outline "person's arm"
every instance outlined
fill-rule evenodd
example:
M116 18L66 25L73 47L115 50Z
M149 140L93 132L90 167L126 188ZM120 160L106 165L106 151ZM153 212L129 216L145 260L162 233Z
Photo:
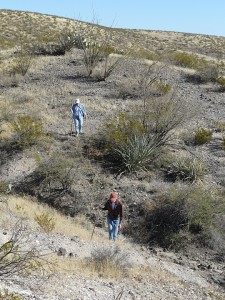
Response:
M84 105L82 103L81 109L82 107L83 117L86 118L87 117L87 113Z
M101 206L99 206L99 209L104 210L108 210L107 204L108 200L103 207Z

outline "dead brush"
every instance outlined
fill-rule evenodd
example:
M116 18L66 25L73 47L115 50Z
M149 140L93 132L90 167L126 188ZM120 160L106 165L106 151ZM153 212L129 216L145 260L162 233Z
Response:
M124 276L124 274L127 274L128 269L131 268L131 264L129 261L127 254L121 251L121 249L117 246L113 247L99 247L93 250L91 254L91 257L87 258L85 265L93 271L98 273L99 275L104 276L110 276L117 277Z

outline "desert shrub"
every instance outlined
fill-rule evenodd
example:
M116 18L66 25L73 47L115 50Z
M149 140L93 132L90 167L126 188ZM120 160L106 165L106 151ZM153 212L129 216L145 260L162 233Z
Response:
M202 145L207 143L210 142L210 141L212 137L212 133L213 135L212 131L202 128L195 130L194 143L196 145Z
M216 80L219 85L220 85L222 91L224 91L225 87L225 78L221 76L222 77L217 78L217 80Z
M213 124L214 127L217 132L224 132L225 130L225 122L218 121L214 121Z
M55 225L56 223L53 216L49 215L49 213L44 213L46 212L42 213L38 215L36 213L35 218L35 220L38 224L44 231L45 232L49 233L50 232L55 228Z
M7 277L11 277L20 274L29 274L35 272L35 273L42 269L43 272L44 267L48 265L47 260L44 258L48 255L46 251L44 255L36 248L33 246L31 246L33 241L26 226L24 226L21 222L17 222L12 230L11 237L5 243L0 246L0 278Z
M196 55L192 54L189 54L185 52L178 52L174 54L173 59L175 63L176 64L183 67L194 68L195 68L198 63L199 63L199 59Z
M77 34L74 30L69 27L69 23L60 33L58 38L60 47L64 53L71 50L73 47L77 46L79 42Z
M112 37L112 33L109 31L105 31L103 36L97 25L94 26L95 21L94 19L93 25L89 26L88 31L84 32L81 27L77 29L75 35L73 36L74 44L76 47L83 50L83 61L87 76L90 77L95 77L99 80L106 80L107 76L108 78L118 64L123 58L124 54L111 57L111 54L119 52L115 47L111 45ZM98 73L96 70L98 66Z
M191 157L171 157L169 161L167 161L166 165L164 168L165 175L167 179L174 181L179 180L193 183L194 182L198 181L203 179L206 172L206 169L203 163L195 158Z
M125 273L131 266L127 254L122 251L121 250L118 246L114 246L116 247L99 247L95 249L91 252L91 257L87 259L87 263L88 267L92 269L96 272L110 275L114 273L120 273L118 272Z
M142 134L146 131L140 121L136 118L136 119L131 115L127 113L118 113L117 118L109 121L106 124L106 138L108 147L111 148L115 146L116 145L120 145L127 141L134 135L138 135Z
M7 182L3 181L5 180L0 180L0 194L5 194L6 193L8 189L8 185Z
M40 120L33 119L32 117L28 116L18 116L16 120L12 122L11 121L11 126L16 135L16 142L19 147L23 149L34 144L36 144L39 138L44 135L43 126L42 121Z
M216 82L219 76L219 67L216 65L211 64L207 63L205 63L196 67L197 71L197 73L199 76L201 81L204 82Z
M142 135L138 136L134 135L133 137L122 143L118 145L114 149L117 155L117 163L119 164L119 168L122 172L126 171L130 172L134 172L141 169L147 169L153 159L156 155L156 150L159 151L159 149L154 141L155 140L149 140L146 135Z
M30 50L31 53L35 55L40 55L57 56L63 55L65 54L65 50L64 45L60 44L60 42L56 43L57 42L52 42L50 41L45 43L42 41L41 41L37 44L32 46Z
M120 154L115 157L122 167L128 171L135 171L139 168L144 168L148 167L149 163L154 157L156 153L159 155L162 149L169 145L173 139L173 130L191 116L191 110L187 111L187 107L185 103L181 101L171 90L166 96L160 97L151 97L147 99L144 104L139 107L135 107L132 114L119 114L117 118L107 124L105 136L108 141L109 147L115 153Z
M153 89L155 89L154 94L160 96L162 96L166 94L170 91L171 88L170 85L162 80L158 80L160 81L155 81L153 84Z
M11 73L14 74L21 74L22 76L26 75L27 72L31 66L32 59L31 55L27 54L19 55L18 55L13 59Z
M169 190L169 192L163 194L160 199L157 199L156 206L150 209L143 203L144 220L147 231L145 231L149 236L149 241L155 242L163 246L169 247L184 246L187 241L197 234L204 234L212 230L217 231L219 230L214 221L215 216L218 215L224 214L225 208L222 198L218 193L209 189L200 188L199 186L188 186Z
M26 75L27 72L30 68L32 64L33 59L33 55L29 50L29 42L28 42L21 37L19 39L19 45L15 53L15 57L13 58L12 65L11 73L15 74L19 74L23 76Z
M72 170L75 165L75 161L72 159L64 156L64 155L56 153L53 153L51 157L46 159L42 161L37 169L37 173L36 176L41 180L43 188L45 187L46 189L51 190L57 189L60 190L69 190L71 187L73 181L73 177L71 175Z
M136 58L148 59L149 60L159 61L160 59L160 58L159 54L156 53L144 48L141 48L137 49L131 49L129 52L129 56L132 56Z
M3 290L5 291L0 291L0 300L23 300L20 296L13 293L11 293L7 290Z

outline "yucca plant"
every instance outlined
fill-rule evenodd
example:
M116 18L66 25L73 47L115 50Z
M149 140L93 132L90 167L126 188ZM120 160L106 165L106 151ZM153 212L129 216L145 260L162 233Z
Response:
M125 142L119 145L114 149L118 156L118 158L120 165L121 170L130 172L134 172L140 169L146 169L156 154L156 149L158 149L157 144L153 141L155 140L149 140L149 138L148 137L144 135L138 136L135 135L134 137L129 139Z

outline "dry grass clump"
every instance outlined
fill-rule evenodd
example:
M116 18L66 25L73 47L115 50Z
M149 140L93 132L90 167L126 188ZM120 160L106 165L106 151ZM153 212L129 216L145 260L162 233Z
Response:
M183 156L172 155L165 163L163 169L167 180L170 180L174 182L178 180L180 180L186 182L192 182L190 183L197 182L203 180L206 173L206 168L204 164L200 159L196 159L195 157L187 156L181 155Z
M91 226L90 222L88 222L86 218L77 216L77 218L73 218L67 217L54 209L46 205L33 201L28 198L22 197L9 196L7 199L7 204L9 208L16 216L21 218L25 220L29 220L34 227L38 229L38 225L35 220L37 216L42 216L46 215L47 219L51 218L54 222L54 227L51 232L53 233L57 232L72 236L74 235L79 236L83 239L90 239L91 233Z
M118 278L124 276L129 268L131 268L131 263L130 265L129 259L126 253L119 248L118 246L113 246L115 247L109 246L111 247L99 247L94 249L91 253L91 257L87 258L85 262L84 263L86 267L87 268L92 272L99 274L99 276L108 277Z

